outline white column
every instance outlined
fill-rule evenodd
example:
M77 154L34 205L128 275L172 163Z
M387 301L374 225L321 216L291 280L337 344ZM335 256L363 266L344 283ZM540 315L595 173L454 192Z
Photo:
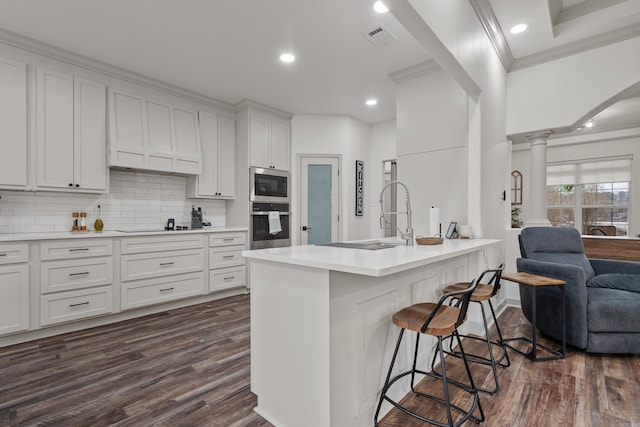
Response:
M530 199L529 218L526 222L525 226L549 226L551 225L547 218L547 204L546 181L546 164L547 140L551 132L545 132L527 136L531 146L530 193Z

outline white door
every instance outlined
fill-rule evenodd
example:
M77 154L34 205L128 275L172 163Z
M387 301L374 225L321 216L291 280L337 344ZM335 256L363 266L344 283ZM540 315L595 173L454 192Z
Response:
M339 240L339 157L300 157L300 216L299 220L300 228L300 245L310 244L334 242Z

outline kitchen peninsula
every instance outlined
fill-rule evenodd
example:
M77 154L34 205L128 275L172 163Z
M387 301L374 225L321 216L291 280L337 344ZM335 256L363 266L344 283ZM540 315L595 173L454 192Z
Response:
M501 242L491 239L471 239L467 240L446 240L442 245L426 246L394 245L385 249L369 250L309 245L242 252L249 262L251 293L251 386L258 399L257 412L278 427L310 426L371 426L379 392L384 380L398 331L389 320L395 311L417 302L437 301L444 283L471 279L487 267L487 251ZM407 345L400 350L398 369L404 369L410 362ZM424 344L422 357L429 357L431 347ZM474 322L474 313L470 311L468 324Z

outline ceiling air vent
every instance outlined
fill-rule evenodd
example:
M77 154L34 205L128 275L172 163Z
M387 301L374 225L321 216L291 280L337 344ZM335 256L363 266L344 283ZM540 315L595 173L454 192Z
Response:
M398 39L387 29L383 26L379 26L369 31L362 34L369 40L375 47L380 48L385 46Z

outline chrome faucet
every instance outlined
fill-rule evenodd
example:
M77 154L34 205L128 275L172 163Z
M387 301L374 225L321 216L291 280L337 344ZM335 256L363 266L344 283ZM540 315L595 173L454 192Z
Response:
M407 186L403 183L399 181L392 181L385 185L381 191L379 199L380 207L380 228L384 228L385 223L384 218L385 215L392 215L407 214L407 223L405 233L398 226L397 228L400 233L402 239L404 239L407 246L414 245L413 236L412 217L409 192ZM393 184L401 185L405 189L406 197L406 212L384 212L383 197L385 190Z

